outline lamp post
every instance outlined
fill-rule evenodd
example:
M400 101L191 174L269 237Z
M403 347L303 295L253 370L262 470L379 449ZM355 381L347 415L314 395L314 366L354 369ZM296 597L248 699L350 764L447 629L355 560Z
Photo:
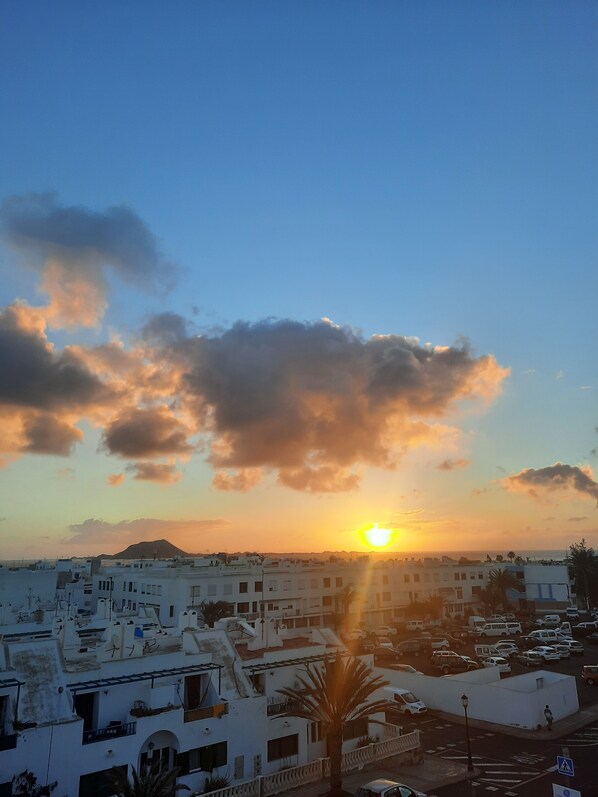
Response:
M467 757L468 761L467 765L468 773L473 773L474 769L472 762L469 731L468 724L468 715L467 711L468 703L468 698L466 694L461 695L461 703L463 707L465 718L466 735L467 747Z

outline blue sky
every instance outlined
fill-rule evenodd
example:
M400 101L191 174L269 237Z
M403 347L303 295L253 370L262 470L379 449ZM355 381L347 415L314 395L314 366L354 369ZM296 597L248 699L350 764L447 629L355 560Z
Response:
M402 464L390 471L356 455L350 466L364 469L359 487L347 491L308 492L275 483L282 460L272 456L259 463L271 475L250 491L215 490L213 466L199 449L178 464L180 479L168 486L137 477L109 487L104 480L118 469L113 451L97 450L106 428L88 418L70 419L85 436L60 457L12 442L0 480L0 500L20 496L1 523L9 553L26 540L30 549L50 553L89 517L112 523L139 518L223 521L227 529L204 543L243 549L261 527L260 546L274 546L276 529L288 529L289 546L300 550L304 539L296 517L303 512L316 548L354 547L353 529L412 510L439 522L437 539L398 528L395 547L470 548L479 535L496 547L510 534L527 548L566 545L584 534L598 543L595 493L575 488L572 474L543 471L557 461L572 467L595 467L598 386L596 349L597 153L596 54L597 6L589 2L421 2L104 3L100 6L24 2L5 10L1 39L4 167L0 176L0 199L55 191L57 206L99 213L124 204L148 227L163 260L176 266L178 278L170 293L107 272L107 308L95 324L45 329L55 353L72 344L93 349L118 334L127 347L152 315L168 310L190 321L195 334L219 337L238 320L288 319L313 324L323 317L360 331L365 341L373 334L415 336L436 346L456 346L463 336L471 342L473 358L491 355L510 375L498 380L496 393L472 414L453 397L436 418L460 433L434 449L398 438ZM0 264L0 306L8 307L18 298L43 307L40 272L6 236ZM507 489L496 481L531 468L540 492ZM91 550L105 542L97 528L76 543ZM34 512L26 498L32 484L42 497ZM448 459L469 463L438 472L436 463ZM195 539L179 536L189 550Z

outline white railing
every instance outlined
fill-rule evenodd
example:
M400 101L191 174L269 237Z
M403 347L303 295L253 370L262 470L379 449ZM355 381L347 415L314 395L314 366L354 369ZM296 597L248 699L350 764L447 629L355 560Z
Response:
M210 792L210 797L266 797L287 792L292 789L308 783L324 779L330 776L330 758L316 760L304 765L293 767L243 783ZM361 768L379 760L420 748L420 732L417 730L411 733L394 737L346 752L342 756L341 767L343 772Z

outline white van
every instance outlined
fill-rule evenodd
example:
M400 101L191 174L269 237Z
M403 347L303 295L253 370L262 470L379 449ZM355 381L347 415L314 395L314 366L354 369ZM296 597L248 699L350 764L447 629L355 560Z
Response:
M484 659L495 656L500 656L501 654L499 650L494 646L490 644L476 644L474 647L474 651L476 658L480 659Z
M392 702L392 709L396 710L405 715L412 715L423 714L427 712L427 707L420 699L409 690L401 688L388 687L384 689L385 696Z
M560 641L562 636L555 629L538 629L530 632L529 636L535 639L537 639L539 644L548 645Z
M473 615L468 618L468 624L470 629L479 630L486 622L485 617Z
M409 631L418 631L416 630L422 631L424 628L424 621L422 620L410 619L412 620L407 620L406 625L406 630Z
M504 622L486 622L479 630L479 634L480 638L487 637L508 637L510 633L507 623L503 621Z

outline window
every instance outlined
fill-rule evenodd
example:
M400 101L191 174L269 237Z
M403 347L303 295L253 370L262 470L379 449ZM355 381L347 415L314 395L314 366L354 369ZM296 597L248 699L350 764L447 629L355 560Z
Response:
M262 592L263 590L263 582L261 581L257 581L255 582L254 591L257 592Z
M241 602L237 604L237 611L240 613L248 613L249 611L249 602Z
M174 605L170 605L169 610L169 617L172 618L174 617L174 609L175 609Z
M457 600L462 600L463 598L463 588L461 587L457 587L459 588L455 588L455 595Z
M341 577L336 577L335 582L336 587L342 587L343 585L343 578Z
M322 732L322 724L320 720L316 722L311 722L309 726L308 734L309 742L313 743L321 741L323 737Z
M467 574L466 572L462 572L461 575L461 580L466 580L467 578Z
M277 582L276 580L272 580L269 585L269 591L277 591L278 587Z
M323 596L322 601L322 605L325 606L332 606L332 602L333 602L332 596Z
M325 577L323 580L323 587L325 588L329 588L331 585L331 580L329 577Z
M268 762L275 761L297 755L298 753L298 734L294 734L287 736L281 737L274 739L268 741Z
M191 771L195 771L200 770L208 772L212 772L215 768L227 765L227 742L225 741L210 745L192 749L184 753L179 754L177 758L177 764L180 768L180 774L187 774Z
M80 776L79 781L79 786L78 797L109 797L114 794L114 788L111 777L114 773L115 768L119 770L123 775L127 775L128 765L122 765L117 767L91 773L89 774Z
M414 581L415 583L420 582L420 575L419 573L415 573L414 576Z
M248 591L248 582L240 582L239 585L239 593L247 593Z
M208 584L208 590L207 592L208 596L212 597L217 595L217 585L215 584Z
M470 573L470 580L475 580L476 575L472 570Z
M454 579L455 581L459 581L460 579L459 573L455 572L454 575Z
M382 595L382 601L385 602L390 602L391 600L391 593L389 592L383 592Z
M383 575L382 579L382 583L383 585L387 585L389 583L389 579L388 575Z
M191 594L192 602L193 604L193 599L200 596L201 594L201 586L197 585L198 586L192 586L191 589Z
M409 574L405 574L404 577L404 583L410 583L410 576Z

